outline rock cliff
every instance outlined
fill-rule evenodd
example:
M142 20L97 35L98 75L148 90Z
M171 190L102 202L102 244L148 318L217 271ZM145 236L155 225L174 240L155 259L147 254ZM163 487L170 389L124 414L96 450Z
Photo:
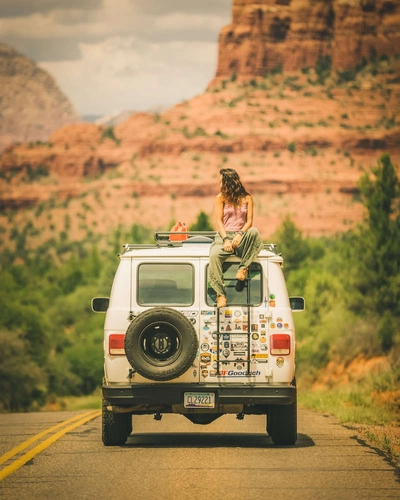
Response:
M396 0L233 0L233 23L223 28L220 34L217 77L228 77L234 74L245 77L262 75L280 66L286 71L292 71L314 66L322 56L330 56L333 67L339 71L354 67L364 60L370 60L383 55L390 56L400 51L400 2Z
M67 98L58 87L52 76L42 69L33 61L17 52L13 48L0 43L0 151L6 146L15 142L38 141L45 141L53 131L64 125L79 122L80 118Z

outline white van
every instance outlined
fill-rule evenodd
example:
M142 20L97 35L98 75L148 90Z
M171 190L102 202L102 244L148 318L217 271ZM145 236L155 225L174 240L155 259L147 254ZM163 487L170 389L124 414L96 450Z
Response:
M171 241L177 233L155 231L155 244L126 244L113 282L110 298L93 298L92 309L96 312L106 312L104 331L104 361L102 437L105 446L124 444L132 430L132 415L153 414L159 421L163 413L180 413L196 424L208 424L224 414L236 414L240 420L247 414L264 414L267 418L266 430L276 445L293 445L297 439L297 422L295 372L295 330L292 311L304 310L304 299L300 297L289 298L282 270L283 260L273 244L266 244L250 267L244 290L240 292L235 290L238 259L232 255L224 265L224 278L227 290L227 306L217 310L215 291L208 285L209 251L215 232L188 232L185 241Z

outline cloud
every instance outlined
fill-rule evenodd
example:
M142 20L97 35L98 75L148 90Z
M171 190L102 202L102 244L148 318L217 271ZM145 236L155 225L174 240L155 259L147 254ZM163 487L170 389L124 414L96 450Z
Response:
M136 7L138 12L146 15L157 16L164 15L173 12L185 12L197 14L205 14L212 13L218 15L224 14L228 6L232 5L232 0L202 0L202 1L186 0L132 0L132 2Z
M66 0L0 0L0 17L6 18L11 17L21 17L30 15L36 13L46 13L56 9L65 9L66 5ZM103 0L68 0L68 9L89 10L95 9L101 6Z
M19 51L37 61L77 60L81 58L80 43L96 43L109 37L135 35L135 37L151 42L194 41L216 42L219 30L226 21L226 17L219 13L226 0L213 0L218 9L203 12L202 2L198 0L188 1L189 9L181 12L167 10L164 3L151 0L150 5L160 4L161 15L149 14L145 9L139 10L140 5L144 7L144 3L139 0L104 0L101 9L86 11L74 9L62 9L45 12L36 12L28 16L0 19L0 30L2 34L2 42L9 44ZM173 0L171 8L176 9L182 4L181 0ZM51 0L53 5L59 4L58 0ZM0 0L4 3L10 0Z
M130 109L147 109L160 104L170 105L202 92L215 73L218 46L217 42L220 29L230 21L232 0L0 0L0 24L1 42L7 43L23 54L38 62L53 75L59 85L81 114L106 114L116 111Z
M195 42L191 44L174 41L165 43L145 44L132 37L128 38L116 37L95 45L85 44L81 45L82 57L81 61L49 62L40 65L52 74L56 74L61 88L68 89L69 96L81 114L106 114L127 110L146 110L158 105L172 105L202 92L215 73L216 47L214 43Z

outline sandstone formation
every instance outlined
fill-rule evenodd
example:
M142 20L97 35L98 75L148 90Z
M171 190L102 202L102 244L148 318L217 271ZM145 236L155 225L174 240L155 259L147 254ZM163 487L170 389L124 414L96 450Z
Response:
M234 0L233 25L222 31L218 75L205 93L162 112L133 114L121 122L67 124L52 132L47 142L38 144L26 143L7 147L0 156L0 220L4 244L15 232L14 227L35 226L31 241L53 237L57 231L70 231L69 238L84 239L88 233L111 234L116 228L139 224L154 229L168 229L171 221L182 220L190 227L202 210L214 221L214 202L218 189L219 169L223 166L237 169L255 199L256 213L254 222L265 239L271 236L286 216L290 216L305 234L315 236L344 232L356 226L363 216L358 189L359 178L375 165L383 153L390 153L394 165L400 166L400 56L391 56L398 41L398 1L321 0ZM353 66L347 77L334 71L323 79L315 61L328 54L338 71ZM372 61L355 69L354 65L364 56L368 61L372 55ZM282 63L283 71L267 72ZM235 72L240 79L225 78Z
M229 77L234 74L240 77L261 76L270 71L281 66L286 71L292 71L314 66L321 57L330 56L334 68L340 71L355 67L364 60L370 60L383 55L390 56L400 52L400 2L396 0L233 0L233 22L221 30L219 42L219 57L217 77Z
M0 152L7 146L15 142L38 141L47 141L50 134L58 128L64 125L79 122L80 118L67 98L58 87L52 76L42 69L33 61L17 52L7 45L0 44Z

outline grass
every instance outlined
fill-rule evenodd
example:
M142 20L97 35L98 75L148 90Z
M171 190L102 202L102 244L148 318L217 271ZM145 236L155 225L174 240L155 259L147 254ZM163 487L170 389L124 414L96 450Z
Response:
M338 419L341 424L355 430L360 438L370 445L377 448L387 455L394 462L400 466L400 416L399 409L400 391L376 391L379 380L372 383L368 377L356 383L350 383L342 386L326 387L316 390L302 386L301 379L298 385L298 398L300 407L311 409L334 416Z
M101 409L101 402L102 398L101 394L101 390L99 387L92 395L84 396L72 396L61 398L57 398L54 402L50 403L43 408L43 411L47 411L51 410L56 411L73 411L97 409Z

